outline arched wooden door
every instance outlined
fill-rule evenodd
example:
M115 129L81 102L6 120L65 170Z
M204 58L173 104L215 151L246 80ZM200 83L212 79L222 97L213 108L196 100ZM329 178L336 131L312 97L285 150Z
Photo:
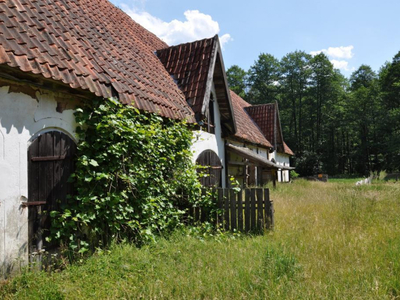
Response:
M74 142L70 137L63 133L58 131L52 131L41 134L33 141L28 150L28 193L29 223L28 227L29 235L29 251L31 252L46 248L54 245L47 243L45 239L49 234L51 223L49 212L61 209L67 200L67 196L73 194L73 184L67 181L74 170L74 159L76 151L76 146Z
M218 156L214 151L210 150L204 150L199 156L196 161L196 164L205 167L197 170L208 176L200 177L200 181L203 186L210 187L221 187L221 183L222 165L220 160Z

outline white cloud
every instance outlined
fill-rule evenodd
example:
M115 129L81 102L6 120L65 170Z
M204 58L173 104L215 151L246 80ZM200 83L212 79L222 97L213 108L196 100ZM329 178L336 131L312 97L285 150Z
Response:
M348 45L350 46L329 47L328 49L324 49L316 51L311 51L310 54L314 56L323 53L327 55L331 62L334 66L334 68L339 69L345 71L350 71L354 69L355 68L349 68L349 61L354 55L353 51L354 47L353 45Z
M233 41L233 38L229 35L231 34L224 34L223 36L219 37L220 43L221 43L221 47L224 48L224 45L228 43L229 41Z
M345 71L355 71L355 67L349 67L349 62L344 60L335 60L333 59L329 61L333 64L334 68L339 69Z
M349 59L353 57L354 55L352 51L354 48L354 46L350 45L351 46L343 47L345 46L335 47L329 47L327 51L326 49L326 54L331 57L346 59Z
M333 63L334 68L343 70L347 71L349 70L348 65L349 63L347 61L343 60L333 60L335 59L331 60L332 65Z
M352 58L354 55L353 51L354 47L355 46L350 45L350 46L330 47L328 49L324 49L316 51L311 51L310 54L314 56L320 53L324 53L329 57L333 58L348 59Z
M126 5L122 5L122 9L133 19L147 29L152 32L168 44L170 45L174 45L211 37L219 33L220 29L218 22L212 19L210 15L203 14L197 10L188 10L184 12L185 21L173 20L169 22L166 22L146 12L131 8ZM233 40L229 34L225 34L220 37L221 46Z
M309 53L313 56L315 56L323 52L322 50L317 50L319 51L312 51Z
M351 45L346 47L342 46L338 47L329 47L328 49L324 49L316 51L311 51L310 54L314 56L321 53L325 53L328 57L335 58L349 59L353 57L354 55L353 51L354 47L354 46Z

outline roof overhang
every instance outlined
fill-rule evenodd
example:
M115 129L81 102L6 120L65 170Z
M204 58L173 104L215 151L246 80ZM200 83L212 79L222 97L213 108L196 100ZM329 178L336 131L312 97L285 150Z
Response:
M258 154L247 148L236 146L231 144L227 144L226 146L228 151L230 151L249 160L249 161L254 162L270 169L291 170L295 169L294 167L284 166L274 163L266 158Z
M230 92L227 80L220 42L218 35L213 36L214 46L207 78L206 91L204 95L203 105L201 111L204 116L209 107L210 93L213 83L214 85L221 116L221 123L224 137L237 132L235 117L233 110L232 101L230 96Z

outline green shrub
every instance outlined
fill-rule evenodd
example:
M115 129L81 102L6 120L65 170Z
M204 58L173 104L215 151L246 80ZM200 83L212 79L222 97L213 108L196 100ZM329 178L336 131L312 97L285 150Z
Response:
M290 178L294 179L299 177L299 174L294 170L290 170Z
M73 177L76 188L76 194L62 212L52 212L52 238L60 241L66 245L68 249L76 252L83 253L90 249L107 245L113 240L120 241L125 240L140 244L154 239L155 235L162 235L181 225L184 212L181 208L187 207L197 201L197 197L201 192L195 169L191 162L190 148L192 139L192 132L185 122L165 119L150 113L142 113L131 106L122 105L117 101L105 99L76 110L77 132L80 139L75 173Z

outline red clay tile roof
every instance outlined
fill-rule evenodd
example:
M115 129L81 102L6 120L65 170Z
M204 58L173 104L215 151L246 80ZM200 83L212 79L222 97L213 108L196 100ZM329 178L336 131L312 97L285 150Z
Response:
M273 144L274 142L274 124L275 120L274 116L275 112L275 105L270 103L271 104L266 104L250 106L247 107L246 110L254 121L259 127L266 138Z
M295 155L292 151L284 142L280 123L279 116L279 111L276 103L268 103L259 105L249 106L245 108L247 112L254 121L259 127L264 136L274 145L276 142L276 146L278 152L283 153L290 155ZM275 127L276 129L276 137L275 134Z
M252 106L244 100L242 98L232 91L230 91L234 111L237 130L236 134L233 136L239 139L263 146L265 147L272 148L271 144L265 137L258 126L254 122L246 111L248 107Z
M129 104L133 103L137 108L157 113L165 117L194 120L192 111L187 104L183 94L172 80L155 54L155 50L167 47L165 43L136 23L123 12L106 0L0 0L0 63L34 74L39 74L47 78L62 82L76 89L89 90L98 96L107 98L113 96L118 97L122 103Z
M230 134L236 132L233 111L220 47L218 35L211 38L205 39L158 50L157 54L160 60L164 65L169 74L173 77L176 82L185 95L187 101L193 110L195 114L197 121L202 121L206 114L208 107L213 82L219 107L223 129L223 133Z
M284 148L284 153L292 156L294 155L293 151L289 148L285 142L283 142Z
M167 71L171 74L178 85L185 95L186 99L195 113L202 113L202 108L207 86L207 81L209 77L210 68L212 64L213 53L215 46L215 38L209 38L189 43L187 43L158 50L157 54L159 58L164 65Z

